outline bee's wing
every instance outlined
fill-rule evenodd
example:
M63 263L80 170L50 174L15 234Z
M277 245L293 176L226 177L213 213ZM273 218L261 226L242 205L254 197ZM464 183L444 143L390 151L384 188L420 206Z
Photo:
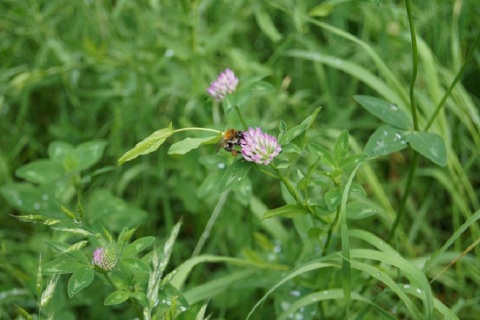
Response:
M215 149L217 153L221 148L222 150L225 139L222 136L222 139L221 137L217 143L216 142Z

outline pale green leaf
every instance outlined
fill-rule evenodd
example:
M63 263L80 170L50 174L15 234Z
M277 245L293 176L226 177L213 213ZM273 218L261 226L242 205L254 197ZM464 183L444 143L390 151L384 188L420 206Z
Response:
M90 267L84 267L78 269L73 273L68 282L67 291L69 297L72 298L76 294L91 284L94 278L94 270Z
M278 208L266 211L262 217L262 220L277 216L292 218L302 215L308 214L309 211L303 207L298 205L292 204L288 205L286 205Z
M354 99L364 107L368 111L373 115L381 120L386 123L392 126L397 128L406 130L410 128L410 121L408 117L398 106L394 104L378 98L369 96L356 95Z
M138 156L148 154L157 150L165 141L169 137L173 134L173 127L171 122L169 127L156 131L148 137L140 142L133 148L128 151L118 160L118 164L120 165L127 161L134 159Z
M365 147L364 152L369 155L373 155L377 156L390 154L404 149L407 147L407 142L405 138L405 133L403 130L392 127L388 125L382 125L371 135Z
M104 304L105 305L107 306L112 305L116 305L122 303L130 298L130 293L122 290L118 290L113 292L105 299Z
M180 154L182 155L187 153L191 151L192 150L197 149L200 145L210 143L213 141L217 141L219 139L219 135L214 135L216 136L212 136L200 138L187 138L172 145L171 146L168 151L168 154L172 155L173 154Z
M405 138L412 148L436 164L444 167L447 163L447 158L446 149L444 141L442 137L436 134L427 132L412 132L407 134Z

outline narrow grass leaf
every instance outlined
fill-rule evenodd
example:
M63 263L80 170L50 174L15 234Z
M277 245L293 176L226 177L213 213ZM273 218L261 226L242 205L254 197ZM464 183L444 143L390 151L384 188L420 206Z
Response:
M444 167L447 163L447 159L446 148L445 143L442 137L436 134L428 132L411 132L406 135L405 139L411 146L416 151L436 164Z
M270 294L278 288L285 283L298 276L309 272L314 270L318 270L323 268L338 267L338 263L326 262L312 262L304 265L294 270L284 277L277 283L271 288L265 294L253 307L247 315L246 320L250 319L253 315L255 311L267 298Z
M223 292L228 292L234 284L240 282L247 281L253 276L256 271L254 270L243 270L239 271L236 271L229 273L226 275L196 286L185 292L184 297L187 299L188 303L192 305L196 303L210 299Z
M29 320L33 320L33 316L29 314L26 310L16 304L14 304L15 307L18 312L24 319Z
M301 309L311 304L316 304L321 301L334 300L339 300L344 298L343 289L331 289L312 293L300 298L290 305L287 310L286 310L278 316L277 320L282 320L291 319L290 315L296 311ZM352 299L369 305L373 307L382 314L382 319L389 319L393 320L398 319L389 312L385 310L371 300L366 298L360 294L352 291Z
M171 146L168 151L168 154L172 155L175 154L183 155L193 150L198 148L201 145L206 144L217 141L219 137L218 135L214 135L216 136L212 136L200 138L187 138L172 145Z
M374 260L394 266L401 270L403 275L407 277L411 281L413 285L417 286L423 293L422 298L425 311L425 318L431 320L433 315L433 295L428 281L424 273L414 265L397 254L391 254L374 250L366 249L351 249L351 258L357 258L370 260Z
M156 131L151 135L140 142L133 148L128 151L123 155L121 157L118 161L119 166L125 162L132 160L141 155L148 154L157 150L165 141L169 137L173 134L173 127L171 122L169 127Z
M410 312L413 319L424 319L424 318L418 309L415 304L398 284L386 273L379 268L377 268L368 264L357 261L352 261L351 263L352 267L363 272L368 273L372 277L378 280L384 284L394 292L395 292L405 305Z
M308 214L309 212L308 210L303 207L299 205L293 204L289 204L291 205L286 205L278 208L266 211L262 217L261 220L263 220L277 216L292 218L302 215Z
M463 223L441 247L433 252L429 259L427 260L423 269L427 272L433 267L436 266L438 260L454 242L466 232L470 226L475 225L479 219L480 221L480 210L477 210L474 214Z
M261 6L256 6L256 10L254 12L255 18L257 22L257 23L261 30L272 42L276 42L282 39L282 36L275 26L269 14L264 10L263 10Z
M386 155L405 149L407 147L407 143L405 139L405 133L403 130L395 128L389 125L382 125L371 135L364 149L364 151L366 154L375 156Z
M183 263L175 270L165 278L170 278L169 283L179 289L183 286L188 276L194 267L199 264L208 262L213 263L217 263L221 262L239 266L247 266L270 270L278 270L285 271L287 267L285 265L273 264L264 265L266 264L259 265L255 264L250 261L243 259L229 257L209 255L201 255L187 260Z

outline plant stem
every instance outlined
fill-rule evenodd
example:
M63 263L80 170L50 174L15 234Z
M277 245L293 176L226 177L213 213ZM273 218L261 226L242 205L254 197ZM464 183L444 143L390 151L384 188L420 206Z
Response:
M440 111L444 106L447 99L450 96L453 89L460 79L464 72L468 64L473 56L473 53L480 40L480 32L476 38L473 45L470 49L468 53L464 63L452 82L434 111L424 129L424 131L428 131Z
M337 206L336 214L334 220L330 225L329 229L327 233L327 239L323 248L322 252L322 256L325 256L327 252L330 245L333 231L340 215L340 206Z
M179 132L188 131L202 131L213 132L219 134L221 133L221 131L214 129L207 128L195 127L190 127L188 128L184 128L173 130L171 134L172 135Z
M412 77L410 85L410 105L412 114L414 130L418 132L418 123L417 112L415 104L415 95L414 97L415 81L417 76L418 66L418 53L415 29L413 21L413 15L411 9L411 4L410 0L405 0L405 1L410 29L412 46ZM396 217L395 221L390 231L388 241L392 239L403 215L408 197L414 180L416 168L418 164L418 153L413 149L413 156L410 165L409 173L406 185Z
M219 124L220 122L219 107L219 103L216 101L214 101L212 108L212 113L213 123L215 124Z
M403 215L408 197L412 186L419 157L419 153L413 150L413 154L409 173L407 181L405 190L403 194L398 212L394 223L390 231L388 239L389 243L392 240L396 230Z
M193 258L199 255L207 239L209 238L211 230L213 227L225 203L229 193L229 191L224 191L218 200L216 205L210 217L193 252L191 258Z
M244 130L248 129L248 127L241 113L240 112L240 111L237 106L235 106L235 110L242 124Z
M413 21L413 17L410 0L405 0L405 1L410 29L411 38L412 46L412 77L410 85L410 104L412 115L413 120L414 130L418 130L418 121L417 112L415 104L414 91L415 81L417 76L418 66L418 53L416 37L415 29Z
M272 162L270 165L282 182L286 187L289 192L295 200L296 200L297 204L302 205L300 198L288 179L287 179L282 175L277 167Z

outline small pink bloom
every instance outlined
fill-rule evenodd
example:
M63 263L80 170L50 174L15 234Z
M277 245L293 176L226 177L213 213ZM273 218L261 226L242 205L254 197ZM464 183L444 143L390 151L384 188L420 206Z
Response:
M261 164L267 165L272 162L275 157L279 154L282 149L278 142L276 138L267 134L262 132L260 128L257 127L256 129L250 128L247 131L243 131L243 137L240 141L242 155L245 160L256 163Z
M221 101L225 98L227 94L230 94L234 92L239 81L235 75L233 71L227 68L224 72L221 73L215 81L211 82L211 84L207 91L210 96L217 101Z

